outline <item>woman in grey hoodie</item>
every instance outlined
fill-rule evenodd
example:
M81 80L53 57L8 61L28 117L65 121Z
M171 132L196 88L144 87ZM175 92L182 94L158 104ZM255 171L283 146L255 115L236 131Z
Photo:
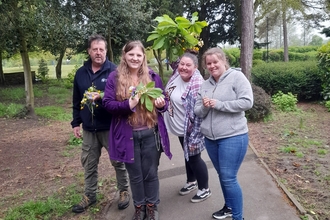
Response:
M245 111L253 107L253 94L250 82L242 72L230 67L226 59L225 53L219 48L210 48L203 55L203 64L210 74L209 79L204 82L201 87L198 94L194 110L195 114L203 119L201 126L201 131L205 137L206 148L210 158L218 174L225 202L224 207L220 210L212 214L213 218L218 219L223 219L231 216L235 220L243 220L243 200L241 188L237 180L237 174L246 153L248 145L248 133L247 120L245 116Z

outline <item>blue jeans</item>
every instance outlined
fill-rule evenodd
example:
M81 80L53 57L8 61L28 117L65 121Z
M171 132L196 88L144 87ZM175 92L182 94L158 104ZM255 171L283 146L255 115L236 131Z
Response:
M240 186L237 180L237 174L243 160L247 151L248 143L248 133L239 135L227 138L212 140L205 138L205 142L207 151L210 158L218 174L225 202L228 207L232 208L233 219L238 220L242 220L243 212L243 200L242 191Z
M161 153L161 148L159 140L158 132L153 128L139 131L133 131L134 147L134 163L125 163L127 171L129 175L130 182L130 186L132 193L133 202L135 206L150 204L158 205L160 200L159 199L159 186L158 171L159 161Z

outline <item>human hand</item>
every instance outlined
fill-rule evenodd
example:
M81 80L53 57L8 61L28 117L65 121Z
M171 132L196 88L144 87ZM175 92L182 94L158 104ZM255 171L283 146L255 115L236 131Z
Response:
M93 101L97 100L101 98L100 94L97 92L88 92L87 94L87 98L92 101Z
M140 99L139 95L135 95L134 98L132 95L129 99L129 103L130 109L132 109L139 103L139 99Z
M216 104L216 100L214 99L210 99L206 97L204 97L203 100L203 105L206 107L214 108Z
M159 97L155 99L154 103L157 109L158 108L163 108L165 105L165 101L163 97Z
M74 127L73 130L74 136L77 138L81 138L81 135L80 126L76 126L78 127Z

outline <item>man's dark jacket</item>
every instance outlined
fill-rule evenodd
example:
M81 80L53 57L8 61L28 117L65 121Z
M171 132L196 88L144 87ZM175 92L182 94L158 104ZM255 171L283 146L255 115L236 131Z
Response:
M94 115L92 118L92 114L86 104L82 110L81 107L81 101L86 90L93 85L95 86L97 90L104 92L105 87L109 74L116 69L116 65L111 62L107 59L100 69L94 74L92 70L92 63L91 58L84 63L84 65L77 70L74 80L73 95L73 119L71 123L72 128L79 126L82 122L82 128L87 131L94 132L106 130L109 130L110 126L111 116L104 108L102 104L102 100L97 100L96 103L97 107L94 108Z

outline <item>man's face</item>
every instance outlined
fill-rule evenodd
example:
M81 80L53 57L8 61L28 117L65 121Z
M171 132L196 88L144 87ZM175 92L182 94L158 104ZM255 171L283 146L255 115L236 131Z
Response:
M90 48L88 49L88 53L92 61L93 65L101 65L105 62L106 58L106 52L105 42L101 40L99 41L96 40L92 42Z

